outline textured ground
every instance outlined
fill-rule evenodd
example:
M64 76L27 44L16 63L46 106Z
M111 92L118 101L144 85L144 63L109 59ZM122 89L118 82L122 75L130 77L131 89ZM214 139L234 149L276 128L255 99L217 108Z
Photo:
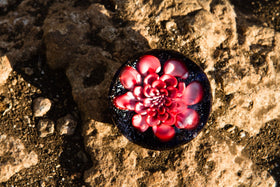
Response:
M96 0L70 1L42 0L0 1L0 57L7 57L13 69L6 83L0 87L0 170L2 186L83 186L110 186L191 186L278 186L280 179L280 86L280 52L279 1L256 1L200 0L114 0L106 1ZM188 144L173 150L163 151L153 151L142 148L129 142L118 131L111 121L107 105L107 96L112 77L120 65L133 55L151 48L160 48L173 49L183 53L193 59L203 68L210 80L214 98L212 112L207 126L198 137ZM74 116L78 124L74 135L60 135L58 130L46 137L40 137L38 131L38 122L42 119L53 120L56 127L58 119L68 114ZM51 110L42 117L35 117L32 110L33 102L38 97L50 98L52 105ZM9 72L9 66L5 65L0 71ZM4 73L0 79L5 79Z

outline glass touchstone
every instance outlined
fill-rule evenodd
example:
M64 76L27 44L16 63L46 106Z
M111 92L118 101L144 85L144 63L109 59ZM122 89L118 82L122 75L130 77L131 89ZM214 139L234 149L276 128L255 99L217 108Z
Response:
M161 150L173 148L189 142L197 136L207 122L210 113L212 102L212 98L210 84L205 73L201 69L198 65L183 55L177 52L169 50L152 50L145 53L140 54L123 64L113 78L109 93L110 107L113 119L118 128L130 141L149 149Z

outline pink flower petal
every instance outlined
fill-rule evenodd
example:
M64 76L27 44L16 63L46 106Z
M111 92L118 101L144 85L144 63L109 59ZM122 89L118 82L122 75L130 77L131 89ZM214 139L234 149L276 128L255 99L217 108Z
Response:
M125 87L124 88L131 90L137 85L141 84L141 76L136 69L133 68L129 66L125 66L121 72L120 75L120 80L121 84Z
M159 114L163 114L167 111L166 110L164 106L162 106L158 108L157 111Z
M159 75L155 73L154 73L147 75L144 79L144 85L148 85L146 84L151 85L152 85L153 82L159 79Z
M177 110L177 103L175 102L171 102L171 104L165 107L167 108L169 112L176 112Z
M171 59L167 61L166 61L164 65L164 71L163 69L164 74L167 74L178 77L185 79L188 77L188 71L184 63L180 61L172 59Z
M144 106L141 102L137 102L135 106L135 109L134 109L136 113L143 115L146 115L147 114L147 110L148 108Z
M157 57L150 55L146 55L142 57L141 58L137 64L137 69L143 76L147 76L149 74L154 73L158 73L161 69L161 65L159 59Z
M167 87L168 95L169 98L175 98L177 95L177 89L173 87Z
M196 104L202 100L203 96L203 88L201 84L199 82L195 81L191 83L186 87L186 88L183 93L182 100L184 102L188 105L192 105Z
M168 91L165 89L160 89L160 94L166 96L168 95Z
M183 82L179 82L178 86L178 90L177 97L181 97L183 94L185 90L185 83Z
M160 94L159 90L155 88L151 88L149 95L153 97L156 96L158 96Z
M146 121L149 126L155 126L160 124L160 120L156 117L158 116L147 116Z
M147 115L151 116L152 117L156 115L157 115L157 113L156 109L152 108L148 108L147 111Z
M152 83L152 87L159 89L157 90L163 89L167 86L166 85L164 81L160 80L157 80Z
M150 107L151 106L153 101L152 98L146 98L142 101L144 106L146 107Z
M143 92L146 97L150 97L150 93L152 88L151 87L148 83L146 86L144 86Z
M163 122L162 123L162 124L167 125L174 125L176 121L176 115L169 113L168 114L168 118Z
M180 113L188 109L186 104L179 99L176 101L176 106L173 110L172 108L172 112Z
M143 87L139 86L135 86L137 87L134 87L133 92L134 96L139 100L143 100L145 97L143 91Z
M158 113L157 117L160 121L164 121L168 119L168 113L166 112L167 113L159 114Z
M166 98L164 104L166 106L170 106L172 103L172 99L170 98ZM167 94L168 96L168 91Z
M122 110L131 110L133 111L135 107L137 101L132 92L128 92L124 94L116 97L114 98L113 102L116 107Z
M167 74L163 74L165 75L162 75L159 79L165 82L166 86L167 87L171 86L176 87L178 82L176 78L174 76Z
M149 85L145 85L147 86L144 86L143 92L146 97L150 98L151 97L157 96L161 93L160 92L158 89L154 88L153 88Z
M143 116L139 114L137 114L133 116L132 119L132 125L141 132L145 132L149 127L146 122L146 116Z
M153 129L155 136L159 138L161 141L166 142L172 139L175 135L175 131L173 127L168 125L161 125L157 126L154 126Z
M177 114L177 120L175 124L177 128L191 130L196 128L199 122L199 116L197 112L195 110L191 109L187 109L181 113Z

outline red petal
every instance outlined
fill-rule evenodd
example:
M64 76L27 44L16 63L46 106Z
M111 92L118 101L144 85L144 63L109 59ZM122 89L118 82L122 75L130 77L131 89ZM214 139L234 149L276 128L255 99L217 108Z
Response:
M168 91L165 89L160 89L160 94L166 96L168 95Z
M166 110L164 106L162 106L158 108L157 111L159 114L163 114L167 111Z
M116 107L122 110L134 110L135 106L135 105L137 101L133 95L132 92L128 92L124 94L116 97L114 98L113 102Z
M137 85L141 84L141 76L136 69L133 68L129 66L125 66L121 72L120 75L120 80L121 84L125 87L124 88L131 90Z
M188 71L184 63L183 62L171 59L172 60L168 60L164 65L164 74L168 74L170 75L179 77L185 79L188 77Z
M173 87L167 87L168 95L169 98L175 98L177 95L177 89Z
M153 97L154 96L158 96L160 93L158 89L154 88L153 87L150 91L149 95Z
M178 100L176 101L176 105L177 105L175 109L172 110L172 113L173 111L177 113L181 113L186 110L188 109L186 104L180 100Z
M185 90L185 83L183 82L179 82L178 86L178 90L177 97L181 97L183 94Z
M182 100L184 102L188 105L192 105L196 104L202 100L203 94L203 89L202 85L198 82L194 81L196 82L193 82L188 85L183 93Z
M151 88L152 87L148 84L144 87L143 92L146 97L150 97Z
M133 91L134 96L139 100L141 100L145 98L144 94L143 93L143 87L139 86L136 86Z
M146 55L142 57L137 64L137 69L143 76L147 76L149 74L154 73L158 73L160 70L161 69L161 65L159 59L157 57L150 55Z
M146 121L149 126L155 126L160 124L160 120L156 117L158 116L147 116Z
M147 114L147 109L141 102L137 102L135 106L135 109L134 109L136 113L144 115L145 114Z
M176 121L176 115L169 113L167 114L169 114L168 117L162 124L167 125L174 125Z
M157 113L156 109L152 108L148 108L147 110L147 114L150 116L155 116Z
M159 75L155 73L154 73L147 75L144 79L144 85L148 85L146 84L151 85L152 85L153 82L159 79Z
M174 76L167 74L165 74L161 76L160 79L161 80L165 82L167 87L171 86L176 87L177 85L177 80Z
M158 113L157 117L160 121L164 121L168 119L168 113L166 112L167 113L159 114Z
M154 126L153 129L155 136L159 138L161 141L166 142L172 139L175 135L175 131L173 127L168 125L161 125L157 126Z
M172 103L172 99L168 98L167 97L164 103L165 106L170 106Z
M151 106L153 100L150 98L146 98L142 101L144 105L144 106L148 107Z
M177 103L175 102L171 102L171 104L165 107L169 110L167 111L171 111L170 112L176 111L177 107L176 109L177 105Z
M164 83L162 80L157 80L152 83L152 87L159 89L162 89L166 87L165 81Z
M137 114L133 116L132 119L132 125L141 132L145 132L149 127L146 122L146 116L143 116L139 114Z
M197 126L199 122L199 116L197 112L195 110L191 109L187 109L181 113L180 112L177 116L176 127L183 129L191 130L197 127Z

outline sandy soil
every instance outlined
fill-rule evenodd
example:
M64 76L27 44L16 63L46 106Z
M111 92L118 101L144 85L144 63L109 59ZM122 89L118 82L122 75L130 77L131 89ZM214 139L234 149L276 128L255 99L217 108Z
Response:
M53 70L47 62L46 47L43 39L44 31L43 26L50 8L59 10L62 3L53 6L60 1L50 0L46 1L26 0L22 1L16 0L10 0L7 5L0 4L0 56L8 55L13 66L13 70L6 84L0 88L0 115L11 106L11 110L0 116L0 133L19 138L26 147L26 152L36 151L40 161L35 165L19 171L6 181L1 183L1 186L78 186L93 184L93 182L85 182L84 171L94 167L99 163L93 159L96 153L92 153L90 148L86 148L82 134L83 129L82 124L86 121L84 112L83 105L77 105L72 96L73 88L69 82L69 77L65 76L66 69L60 68ZM250 132L246 132L246 138L240 138L240 134L245 131L237 126L230 124L226 125L218 131L215 124L216 118L227 111L230 102L232 98L230 94L226 94L222 91L218 91L216 97L226 104L222 108L215 109L209 121L209 125L203 133L210 133L214 142L222 143L229 140L234 142L235 146L244 146L243 155L251 160L253 164L253 170L260 171L266 171L271 175L278 185L280 181L280 152L278 147L280 143L280 118L264 123L257 134L249 136ZM235 1L230 1L235 7L237 14L246 15L248 20L255 24L270 28L276 31L280 31L280 1L271 1L259 0L254 2L241 0ZM61 136L56 131L53 135L40 139L36 125L41 118L56 121L67 114L72 114L77 119L78 125L74 135L70 136ZM151 22L149 34L161 36L156 48L174 49L189 55L198 50L191 45L183 49L172 39L177 34L164 31L165 25L160 26ZM172 159L176 160L173 155L182 154L183 149L177 149L172 153L160 153L155 161L152 156L147 160L141 160L137 163L145 170L154 173L158 171L166 171L165 164L172 165ZM212 151L206 138L201 138L199 151L195 152L195 157L199 162L197 172L202 176L207 176L215 167L207 158ZM126 20L121 22L113 0L107 1L91 0L73 1L74 6L64 11L70 11L78 6L81 12L92 4L97 3L104 5L107 10L114 12L117 19L111 23L117 27L124 27ZM32 106L34 98L41 97L49 98L52 102L52 108L44 117L38 118L33 116ZM97 36L90 36L90 41L106 49L107 53L112 54L116 51ZM18 20L19 24L11 26L4 20L14 19L17 14L34 22L30 25ZM101 83L100 77L90 76L85 83L89 87ZM10 162L9 155L2 155L0 159L0 165ZM95 184L102 184L106 179L101 176L94 180ZM137 182L141 187L149 182L143 177ZM242 28L237 28L238 36L242 39L243 32ZM224 63L218 63L214 66L219 69L224 68ZM254 60L259 62L262 56L258 55ZM210 77L222 82L222 77ZM262 68L262 64L257 64L255 69ZM121 62L127 57L119 55ZM167 163L164 158L173 156ZM178 186L186 182L182 179ZM202 68L206 68L204 63L201 63ZM111 120L100 120L105 123ZM237 23L241 21L237 16ZM204 169L206 164L209 169ZM117 160L116 156L116 162L122 162Z

